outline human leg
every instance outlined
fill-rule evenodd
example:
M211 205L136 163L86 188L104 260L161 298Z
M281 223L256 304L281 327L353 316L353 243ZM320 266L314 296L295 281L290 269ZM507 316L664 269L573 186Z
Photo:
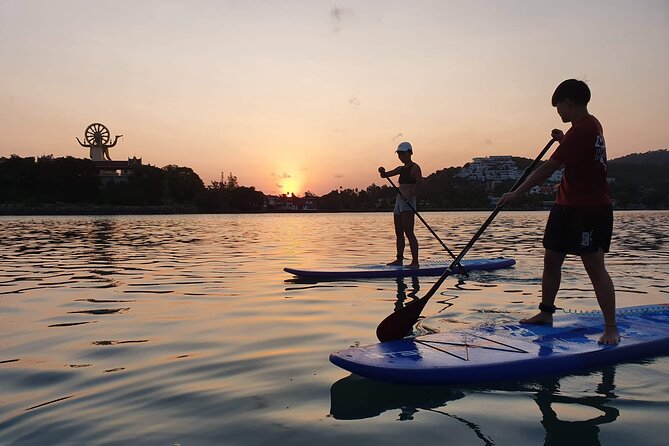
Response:
M401 212L401 219L404 233L408 239L412 256L412 262L407 266L414 268L419 267L418 254L419 247L417 239L414 232L414 212Z
M544 262L544 267L542 277L542 290L541 311L533 317L520 320L520 324L548 324L552 323L553 317L555 299L560 286L561 278L561 268L565 258L566 254L548 249L545 249Z
M600 338L599 342L605 344L618 344L620 337L617 328L615 310L615 289L611 278L605 266L604 251L600 249L598 252L581 255L581 259L595 290L595 294L604 317L604 333Z
M403 264L403 254L405 246L404 233L403 224L401 214L395 213L393 214L394 220L394 226L396 238L396 260L387 264L387 265L392 266L398 266Z

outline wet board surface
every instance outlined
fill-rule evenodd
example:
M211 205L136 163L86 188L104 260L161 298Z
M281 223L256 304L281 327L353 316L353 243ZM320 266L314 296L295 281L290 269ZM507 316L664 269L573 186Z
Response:
M415 269L402 266L390 266L382 264L362 265L328 269L311 269L283 268L286 272L302 278L325 279L385 278L390 277L427 276L440 276L450 265L450 261L434 262L427 262L421 263L420 268ZM500 257L498 258L486 258L462 260L461 264L467 272L479 270L488 271L511 267L516 264L515 259ZM458 274L457 267L453 273Z
M620 308L617 312L617 321L622 341L614 347L597 343L603 331L603 320L600 312L584 314L555 313L553 326L525 325L489 325L422 336L343 350L330 355L330 362L357 375L381 381L406 384L455 384L529 378L542 375L572 373L613 363L629 361L657 355L669 354L669 304Z

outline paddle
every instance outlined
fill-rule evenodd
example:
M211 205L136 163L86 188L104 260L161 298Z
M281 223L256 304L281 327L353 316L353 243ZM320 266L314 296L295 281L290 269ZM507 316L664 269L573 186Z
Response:
M390 183L399 195L406 203L413 212L420 220L424 225L440 243L443 247L450 255L454 260L456 257L454 254L445 244L436 233L417 211L408 199L404 196L400 190L395 184L390 177L385 177ZM461 274L468 276L468 274L459 262L457 265L459 268Z
M497 206L488 218L468 243L453 261L449 267L438 279L428 292L421 298L416 301L410 303L391 314L380 323L376 330L377 338L382 342L400 339L406 336L417 321L423 309L427 303L439 288L446 278L453 272L452 270L462 259L502 209L502 207ZM522 184L556 140L552 138L548 143L515 183L510 190L511 192L515 190Z

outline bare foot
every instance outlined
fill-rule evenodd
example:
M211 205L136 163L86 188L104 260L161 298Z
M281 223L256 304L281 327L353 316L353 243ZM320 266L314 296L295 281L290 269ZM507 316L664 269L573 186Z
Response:
M552 314L544 312L540 312L533 317L522 319L519 322L522 324L526 324L543 325L552 324L553 320Z
M416 261L411 261L413 262L408 265L405 267L412 269L418 269L420 266L418 262Z
M401 266L403 265L403 261L400 259L398 259L394 261L386 264L388 266Z
M606 325L604 328L604 333L600 338L598 342L601 344L615 345L620 342L620 337L618 331L617 326L610 326Z

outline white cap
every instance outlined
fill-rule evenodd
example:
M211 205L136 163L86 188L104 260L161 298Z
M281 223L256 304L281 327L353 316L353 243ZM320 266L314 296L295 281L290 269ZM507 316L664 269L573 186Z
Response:
M398 145L396 152L412 152L412 147L410 143L408 142L403 142Z

